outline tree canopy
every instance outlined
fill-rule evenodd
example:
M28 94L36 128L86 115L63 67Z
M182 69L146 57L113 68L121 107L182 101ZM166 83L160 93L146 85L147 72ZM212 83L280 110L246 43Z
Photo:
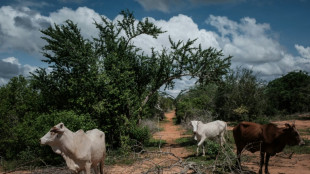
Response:
M276 112L277 110L289 113L304 112L310 112L310 77L307 72L301 71L293 71L281 77L270 82L267 87L267 95L269 98L269 102L270 106L269 111L272 113Z
M82 36L78 25L69 20L60 25L56 24L40 32L44 34L42 38L47 43L43 48L44 62L48 63L49 69L40 68L36 70L31 79L34 88L41 96L42 102L40 107L43 113L51 113L55 111L72 111L79 115L89 114L92 120L94 120L98 127L108 134L107 140L111 146L121 146L123 138L132 135L130 129L137 124L139 119L151 116L155 111L154 106L158 104L158 92L161 87L174 88L174 79L179 79L185 76L196 77L199 84L204 84L221 81L222 76L229 71L231 56L224 57L223 53L213 48L203 49L201 45L194 47L196 40L174 41L169 37L170 48L164 48L159 51L152 50L151 54L145 54L142 49L134 45L133 39L143 35L148 35L156 39L164 31L146 19L139 22L130 11L121 11L122 18L117 21L111 21L104 17L99 21L95 21L94 24L99 32L98 36L88 40Z

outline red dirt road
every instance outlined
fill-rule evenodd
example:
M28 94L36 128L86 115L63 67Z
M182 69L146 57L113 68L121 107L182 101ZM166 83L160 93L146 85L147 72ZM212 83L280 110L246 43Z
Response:
M184 134L186 130L181 127L180 125L176 125L173 123L173 119L175 116L175 112L173 111L169 113L167 113L165 114L167 121L162 124L161 126L163 129L163 131L158 132L153 135L154 138L157 139L161 139L165 140L167 144L164 145L163 150L167 150L173 153L179 157L182 158L186 157L191 154L183 147L178 147L178 146L175 141L180 138L184 137L188 137L189 136Z

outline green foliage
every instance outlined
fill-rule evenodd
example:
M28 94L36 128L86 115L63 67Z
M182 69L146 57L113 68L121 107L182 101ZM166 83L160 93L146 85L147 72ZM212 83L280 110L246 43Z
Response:
M187 122L191 119L208 120L212 119L211 116L214 111L215 105L214 101L215 95L217 91L217 85L212 83L211 83L207 85L200 85L196 86L185 93L178 96L176 100L176 118L177 118L176 122L179 123L183 122Z
M103 17L101 21L94 21L99 32L98 36L90 40L83 37L78 26L69 20L60 25L55 24L47 29L41 31L46 44L43 48L44 62L48 64L49 69L39 68L32 75L29 80L21 76L13 78L8 84L0 88L0 156L7 160L20 158L24 160L39 157L51 163L55 162L56 155L47 147L39 147L38 139L44 135L49 128L60 122L64 122L70 130L99 128L106 133L106 140L109 148L119 148L128 149L134 139L146 144L150 137L149 131L143 127L137 127L140 119L149 118L172 108L172 99L160 97L158 90L163 86L170 89L174 87L174 80L186 76L196 77L199 84L206 84L210 82L218 82L224 74L228 72L231 56L224 57L221 51L212 48L204 49L200 46L194 47L195 40L181 41L174 41L170 38L170 48L157 51L153 49L151 55L145 55L140 48L135 46L133 40L141 35L148 35L154 38L164 32L148 20L138 21L130 11L122 11L119 21L114 22Z
M146 127L136 126L132 126L130 131L129 136L130 138L135 140L143 144L145 144L150 141L151 135L149 129Z
M49 114L43 114L38 116L35 121L37 125L34 125L35 128L39 130L45 130L43 135L42 136L52 127L57 124L61 122L64 123L67 128L74 132L80 129L82 129L85 131L92 129L97 128L97 127L95 123L91 118L89 114L78 114L73 111L56 111Z
M79 129L87 130L95 128L96 124L92 121L89 114L77 114L72 111L55 111L55 112L43 114L39 114L34 112L27 112L19 122L12 125L5 125L5 127L9 127L7 131L8 134L2 134L3 139L1 139L1 148L0 146L1 157L5 160L18 160L15 162L11 163L5 163L4 168L7 169L11 169L15 167L21 163L25 163L25 161L34 161L33 165L37 163L42 165L41 161L42 159L45 163L52 164L59 164L63 162L63 159L58 155L53 152L49 146L40 147L38 140L49 131L51 127L61 122L65 123L66 127L73 131L77 131Z
M145 55L140 53L141 48L136 47L131 41L142 34L148 35L157 38L163 31L152 23L147 20L137 22L132 13L128 11L121 11L122 18L118 22L113 22L103 17L101 23L95 21L95 25L99 31L99 36L91 41L83 38L76 24L69 20L63 25L55 25L41 32L46 36L42 37L48 44L43 47L44 55L47 59L43 61L49 64L53 71L48 74L45 69L39 69L33 76L35 87L42 92L46 110L71 109L78 112L91 114L92 119L96 120L99 127L110 135L107 139L115 147L121 146L122 143L120 137L129 135L130 129L126 126L129 124L137 124L138 120L143 117L149 117L157 112L154 107L158 102L157 90L164 85L171 89L174 85L173 80L186 76L198 77L200 83L205 83L211 81L217 81L222 75L226 73L230 65L230 57L224 58L222 52L211 48L204 50L200 47L193 47L195 40L182 41L174 42L170 37L171 51L164 49L158 52L153 50L151 55Z
M207 154L206 154L209 158L213 159L211 158L215 159L218 154L221 147L220 146L217 142L212 141L208 140L206 140L206 144L205 145Z
M146 147L154 147L158 148L159 146L162 147L165 143L166 145L166 141L165 140L161 140L152 138L151 137L148 143L146 143Z
M268 83L266 92L269 100L269 105L268 110L270 114L274 114L278 111L289 113L289 114L297 112L310 112L310 104L309 106L310 100L310 77L307 72L299 71L295 72L291 72L280 78L274 80Z
M243 69L238 69L234 72L232 72L226 76L224 82L219 86L216 98L216 111L219 115L220 119L232 121L253 121L264 115L265 110L267 101L264 93L265 87L264 83L255 76L251 70Z
M0 88L0 150L0 156L6 159L10 159L15 158L19 151L24 148L20 138L25 138L18 133L23 133L22 129L21 131L16 131L17 127L19 127L29 115L34 115L35 111L40 109L39 106L40 98L36 91L32 89L32 87L28 80L22 76L11 78L8 84Z
M160 96L159 99L159 105L163 112L168 112L174 109L174 99L170 97Z
M47 57L42 61L48 63L52 71L48 74L46 69L39 68L32 75L34 87L40 91L43 97L45 106L44 109L48 110L53 109L68 110L72 109L87 112L96 101L95 92L98 86L96 79L98 74L97 59L98 59L95 55L92 44L89 40L83 38L76 24L69 20L67 20L65 24L60 26L55 24L53 27L40 31L45 35L41 38L48 43L43 48L43 56Z

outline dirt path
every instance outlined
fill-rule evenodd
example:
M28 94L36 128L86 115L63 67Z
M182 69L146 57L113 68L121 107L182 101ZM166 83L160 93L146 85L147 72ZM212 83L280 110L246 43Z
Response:
M185 131L187 131L180 126L181 125L176 125L173 123L173 119L175 116L175 112L173 111L169 113L167 113L165 114L167 121L162 124L161 126L163 129L163 131L158 132L153 135L154 138L157 139L161 139L166 141L166 143L163 147L163 151L168 151L175 154L177 156L183 158L184 158L191 154L183 147L180 147L176 142L177 139L184 137L188 137L188 135L185 135Z
M153 152L149 152L143 155L143 159L129 166L127 165L123 165L107 166L107 173L112 174L138 174L147 172L152 173L171 174L180 173L184 170L182 165L181 167L181 161L185 158L192 154L183 147L180 147L176 142L177 139L188 136L184 134L185 130L181 126L173 124L173 119L175 116L175 112L173 111L169 113L165 113L166 119L160 126L163 130L154 134L153 137L157 139L165 140L166 144L159 148L154 150Z

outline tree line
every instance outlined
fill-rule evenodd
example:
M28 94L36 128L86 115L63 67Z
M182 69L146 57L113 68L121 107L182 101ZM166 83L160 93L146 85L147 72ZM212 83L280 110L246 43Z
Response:
M222 83L214 84L213 82L206 85L197 85L180 95L176 99L176 111L177 121L180 123L199 117L201 119L221 119L227 121L237 122L242 121L252 121L260 123L265 123L269 122L270 118L277 115L283 116L289 114L309 112L310 110L310 77L306 71L293 71L269 82L264 81L258 78L258 75L251 70L239 67L235 70L232 70L223 77Z

